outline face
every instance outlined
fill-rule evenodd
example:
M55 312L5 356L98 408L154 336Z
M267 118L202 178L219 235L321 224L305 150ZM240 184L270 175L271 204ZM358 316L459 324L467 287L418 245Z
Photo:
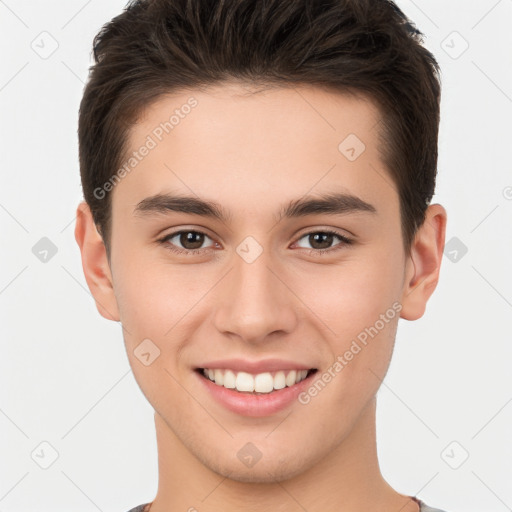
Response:
M130 133L129 152L138 151L140 159L112 190L112 283L129 359L136 380L164 426L205 466L233 480L259 482L292 477L324 458L348 436L367 405L372 401L390 362L408 267L402 244L398 193L377 152L379 111L369 101L309 87L273 89L250 95L245 88L233 84L163 97L149 107ZM280 359L318 371L301 386L301 394L281 408L260 415L256 409L237 412L220 401L197 370L209 362L236 358L251 361ZM208 208L183 209L183 202L146 200L158 194L214 203L223 216L206 215ZM240 463L239 451L255 449L262 457L252 468ZM172 128L164 124L175 111ZM328 197L337 199L317 204Z

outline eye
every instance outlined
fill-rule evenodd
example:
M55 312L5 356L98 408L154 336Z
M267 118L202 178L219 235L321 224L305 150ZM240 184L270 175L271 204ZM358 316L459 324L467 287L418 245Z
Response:
M300 238L299 241L305 239L314 247L307 252L312 255L335 251L341 249L345 246L353 243L352 240L338 232L331 230L320 230L307 233ZM342 242L337 244L332 249L331 244L336 237Z
M203 232L192 230L182 230L170 234L159 240L160 243L168 248L172 251L181 254L195 254L203 251L204 248L201 248L204 242L205 238L210 238ZM176 243L182 244L183 248L177 247ZM177 241L172 242L173 238Z
M206 247L202 247L206 238L211 240L211 238L203 232L194 230L180 230L167 235L157 241L173 252L180 254L193 255L203 252L215 246L215 242ZM311 255L317 255L329 252L333 252L353 243L353 241L342 234L336 231L326 229L326 230L313 231L300 236L299 241L305 239L312 245L308 252ZM342 242L330 247L335 237ZM298 241L299 247L302 247ZM177 244L182 246L181 248Z

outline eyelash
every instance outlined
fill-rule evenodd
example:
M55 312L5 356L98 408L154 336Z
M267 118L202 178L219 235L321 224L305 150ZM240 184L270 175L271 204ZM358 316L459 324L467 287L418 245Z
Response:
M341 249L347 245L351 245L353 241L335 230L324 229L326 230L320 230L308 232L302 235L298 240L310 235L319 233L333 235L340 239L342 243L338 244L334 248L322 249L305 249L309 255L323 255L329 252L331 253ZM167 248L171 251L178 254L195 255L204 252L206 248L196 249L182 249L178 248L169 242L169 240L182 233L191 233L202 234L210 238L207 234L200 231L190 229L188 230L180 230L169 234L158 240L159 243Z

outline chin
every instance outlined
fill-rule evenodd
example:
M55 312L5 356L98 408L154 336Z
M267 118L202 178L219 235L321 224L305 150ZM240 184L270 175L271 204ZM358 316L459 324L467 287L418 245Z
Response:
M288 460L285 462L277 457L273 460L267 459L265 462L262 457L254 466L245 468L242 462L237 459L234 463L227 461L224 463L218 461L203 461L203 463L213 471L221 476L240 483L263 484L273 484L286 481L304 472L307 468L302 460Z

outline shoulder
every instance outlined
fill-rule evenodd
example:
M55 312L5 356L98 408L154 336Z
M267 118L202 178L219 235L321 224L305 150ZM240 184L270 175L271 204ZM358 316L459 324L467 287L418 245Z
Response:
M420 500L418 500L420 505L420 512L446 512L446 511L436 508L431 507L427 505L427 504Z
M446 511L428 506L427 504L420 500L418 500L420 505L420 512L446 512ZM128 512L144 512L144 508L145 508L147 504L142 504L138 506L129 510Z
M147 502L146 504L142 504L136 507L129 510L128 512L143 512L145 507L147 506Z

